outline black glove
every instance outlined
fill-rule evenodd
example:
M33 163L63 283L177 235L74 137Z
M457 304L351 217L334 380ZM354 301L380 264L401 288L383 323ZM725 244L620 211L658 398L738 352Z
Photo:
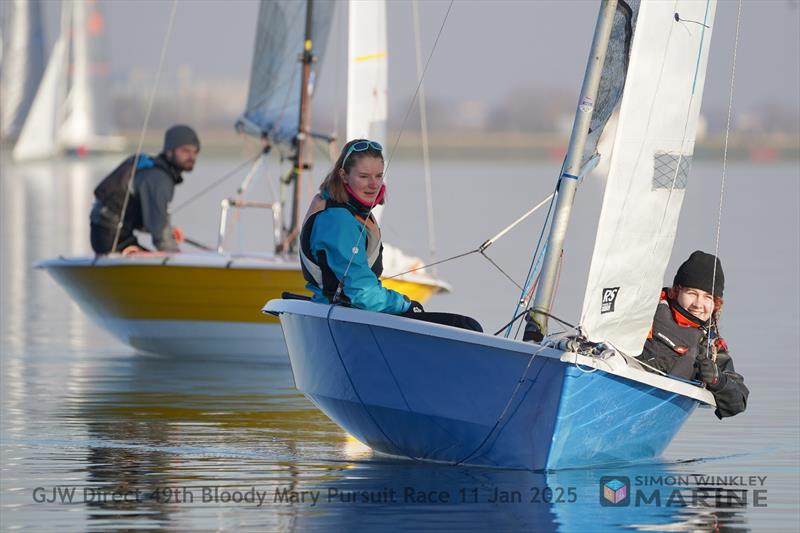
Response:
M703 358L699 360L698 369L701 381L706 384L707 388L712 391L717 391L723 388L727 379L725 375L719 369L716 363L711 358Z
M424 311L423 305L414 300L409 300L411 305L410 306L406 312L406 314L408 314L423 313Z

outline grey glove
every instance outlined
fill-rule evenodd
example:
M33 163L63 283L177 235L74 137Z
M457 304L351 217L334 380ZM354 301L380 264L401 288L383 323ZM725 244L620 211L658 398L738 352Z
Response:
M725 385L727 378L719 369L719 368L713 360L709 358L703 358L699 360L698 369L701 381L706 384L707 388L712 391L717 391L722 389Z

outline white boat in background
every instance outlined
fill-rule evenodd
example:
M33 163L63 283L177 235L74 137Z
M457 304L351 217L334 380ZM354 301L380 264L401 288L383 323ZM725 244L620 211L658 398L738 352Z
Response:
M83 0L67 0L62 3L60 34L54 45L43 77L12 153L15 162L54 157L65 154L84 155L101 152L119 152L125 149L125 139L115 134L107 76L109 71L104 40L105 24L100 3Z
M557 179L557 193L547 240L538 248L520 301L532 332L544 335L540 343L524 342L396 316L310 302L279 300L267 302L264 312L281 318L297 388L346 431L378 452L417 460L539 470L574 468L649 460L660 455L698 405L715 405L714 396L699 383L647 371L637 360L652 323L690 171L716 5L716 0L602 0L566 158ZM581 317L572 335L546 333L573 199L581 179L597 163L599 138L616 107L619 115ZM539 280L532 306L526 298L536 276Z
M2 95L2 106L0 106L0 137L4 140L16 140L30 109L45 69L44 33L41 4L39 0L14 0L5 3L3 36L1 60L2 68L0 72L0 95Z
M285 291L309 296L297 256L292 250L303 204L301 178L309 171L311 136L309 110L315 70L322 60L334 6L333 2L299 2L292 0L263 0L260 6L248 101L237 128L267 141L274 151L287 151L292 164L286 177L281 180L281 187L293 186L289 201L258 202L244 199L242 193L258 169L274 163L266 152L245 178L238 197L223 200L217 251L173 254L154 253L53 259L37 264L47 270L89 315L124 342L141 351L178 356L248 357L286 362L286 347L277 318L259 313L264 300L278 298ZM275 254L234 253L225 249L230 209L259 208L272 210ZM421 271L384 280L384 285L422 303L435 294L451 290L447 284ZM385 135L386 102L385 97L366 114L348 124L348 128L361 129L373 136ZM383 266L386 277L421 266L420 260L387 246ZM385 60L385 28L367 47L381 51ZM386 88L386 70L368 83ZM383 1L351 3L355 11ZM284 218L286 202L292 207L291 216ZM366 83L357 74L350 83ZM385 17L385 9L381 8L379 16Z

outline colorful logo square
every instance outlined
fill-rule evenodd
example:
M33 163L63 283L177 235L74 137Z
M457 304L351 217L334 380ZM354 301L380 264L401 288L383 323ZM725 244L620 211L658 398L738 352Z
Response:
M600 479L600 503L604 506L614 506L616 507L629 505L630 499L629 489L630 485L630 481L628 477L624 476L605 476Z

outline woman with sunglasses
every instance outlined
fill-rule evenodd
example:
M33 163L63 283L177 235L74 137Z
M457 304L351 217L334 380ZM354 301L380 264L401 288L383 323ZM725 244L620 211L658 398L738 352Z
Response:
M345 144L334 166L320 186L320 193L315 196L303 225L300 237L300 250L301 264L307 287L313 294L312 300L319 303L340 303L363 309L401 315L413 307L423 308L398 292L383 287L379 279L382 272L382 251L381 234L377 222L371 213L373 207L384 203L385 187L383 180L384 161L381 144L363 139L356 139Z
M448 313L426 313L420 304L395 291L383 287L379 278L383 271L381 233L376 220L371 213L373 207L384 203L386 187L383 182L384 162L381 145L374 141L356 138L344 146L332 169L324 180L307 213L300 235L300 250L301 266L313 301L325 304L338 303L366 310L406 316L432 322L481 331L480 325L471 318Z

